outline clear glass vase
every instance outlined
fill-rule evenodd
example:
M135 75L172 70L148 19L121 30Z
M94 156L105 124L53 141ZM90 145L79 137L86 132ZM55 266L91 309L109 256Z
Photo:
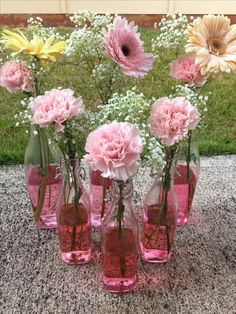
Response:
M104 289L111 292L127 292L133 290L135 287L137 279L137 269L138 247L138 223L131 204L131 199L133 190L131 181L124 182L120 181L113 181L112 190L112 205L109 212L102 222L102 259L103 281Z
M61 259L68 264L83 264L89 262L91 255L91 244L90 199L82 184L80 176L80 165L78 159L65 160L62 167L63 171L63 183L57 207L57 218L60 253Z
M152 186L148 192L144 200L141 239L140 244L141 254L144 261L152 263L161 263L166 262L170 259L176 227L177 205L177 200L173 183L175 164L175 158L171 155L167 161L163 175L157 175Z
M108 178L104 178L101 176L101 172L98 170L95 171L90 169L90 186L91 208L91 221L93 226L98 228L101 224L102 219L104 218L107 213L109 208L110 208L111 204L110 200L107 197L107 193L111 187L112 181L112 180Z
M177 225L183 225L188 221L197 184L200 172L200 158L197 145L194 136L193 131L189 131L187 142L185 144L179 152L178 155L177 165L175 173L174 182L176 194L177 194L178 204Z
M25 154L25 172L27 189L32 206L34 219L38 228L57 228L56 213L56 206L60 192L62 183L61 175L59 175L60 161L60 151L54 144L50 142L44 129L40 128L36 126L32 126L30 134L30 139Z

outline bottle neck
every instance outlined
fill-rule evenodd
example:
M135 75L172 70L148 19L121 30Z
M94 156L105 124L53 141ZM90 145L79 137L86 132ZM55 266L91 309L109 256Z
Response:
M68 183L70 186L71 192L73 192L76 196L77 194L80 195L81 193L82 187L81 174L81 170L80 163L79 159L63 159L61 162L62 176L63 174L64 181Z
M132 179L128 179L126 182L117 180L113 180L111 194L114 202L115 201L121 200L123 201L127 201L131 200L132 195L133 191L133 186Z
M129 217L133 217L133 213L131 204L131 200L133 188L132 182L131 178L125 182L121 181L113 180L112 189L112 193L111 191L113 201L109 215L107 217L114 219L113 217L115 217L117 224L118 232L120 238L122 234L122 228L124 228L126 219Z
M177 154L177 146L166 147L165 152L166 159L165 157L166 164L162 175L160 178L161 181L163 185L163 188L167 191L170 189L173 184L174 178L174 174L176 166Z
M187 135L186 139L185 140L180 146L180 148L178 152L178 160L188 160L190 161L195 158L199 158L199 154L195 135L193 130L190 130Z

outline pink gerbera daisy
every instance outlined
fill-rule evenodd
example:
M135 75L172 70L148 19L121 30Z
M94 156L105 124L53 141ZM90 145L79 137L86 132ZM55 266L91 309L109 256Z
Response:
M188 41L185 47L186 52L196 54L196 63L200 66L202 75L213 76L213 77L221 74L225 72L228 73L236 71L236 25L230 25L230 20L228 17L221 15L206 15L202 18L198 17L188 29L186 33Z
M145 53L143 49L143 43L140 39L140 33L137 32L138 28L134 22L129 23L125 18L119 16L114 19L112 28L104 31L105 38L104 39L105 45L106 47L105 54L110 57L120 66L123 73L130 76L138 77L142 77L152 68L153 64L153 55L150 53Z

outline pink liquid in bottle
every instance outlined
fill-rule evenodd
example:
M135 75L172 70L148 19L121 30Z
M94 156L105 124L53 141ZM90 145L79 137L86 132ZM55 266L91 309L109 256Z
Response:
M86 263L90 260L91 256L91 228L87 211L81 203L77 208L75 204L68 204L61 209L58 226L58 231L60 248L61 258L65 263L72 264L82 264Z
M60 176L57 176L58 168L57 164L54 166L49 166L47 175L46 179L42 179L44 178L39 175L39 168L37 167L29 169L28 174L28 185L27 187L30 199L33 207L37 207L41 180L45 180L45 191L43 205L40 216L36 223L36 227L45 229L50 228L57 228L56 213L56 207L58 199L61 189L62 181Z
M109 230L105 233L103 243L103 255L102 259L103 275L103 283L104 287L107 291L114 292L127 292L133 290L136 284L137 278L136 274L137 270L137 244L135 236L131 230L126 228L122 228L120 235L118 228L114 228Z
M171 250L173 242L176 227L175 222L175 212L169 206L167 216L161 214L161 218L159 219L159 223L157 223L157 218L160 211L160 205L150 205L145 211L143 219L143 224L142 237L140 245L143 260L152 263L160 263L167 262L171 255Z
M187 166L185 165L180 165L177 167L177 171L175 175L174 184L177 197L178 201L177 225L181 225L187 223L192 205L192 203L196 187L197 181L197 180L196 176L191 168L190 169L190 174L189 179L188 181L187 174Z
M105 200L107 190L111 187L112 180L105 178L101 177L101 172L97 170L98 171L91 171L90 176L90 182L91 204L91 221L93 226L98 228L101 224L102 219L101 217L102 211L102 207L104 211L104 218L110 207L112 202Z

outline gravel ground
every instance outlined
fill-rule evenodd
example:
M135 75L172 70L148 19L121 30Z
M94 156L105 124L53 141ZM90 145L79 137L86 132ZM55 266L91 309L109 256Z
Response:
M6 166L0 167L0 172L1 248L0 288L1 294L0 313L96 313L106 314L113 313L148 313L163 314L167 313L206 314L232 314L236 312L236 155L210 158L202 158L202 171L196 194L192 216L187 226L178 227L172 257L168 263L160 265L146 264L139 261L139 280L136 291L123 295L113 295L104 291L101 284L101 268L99 246L99 232L93 232L93 258L89 265L77 266L67 266L58 259L58 242L55 230L43 230L37 231L32 220L32 215L24 184L24 174L22 166ZM142 197L150 185L151 180L146 169L141 170L135 182L136 189Z

